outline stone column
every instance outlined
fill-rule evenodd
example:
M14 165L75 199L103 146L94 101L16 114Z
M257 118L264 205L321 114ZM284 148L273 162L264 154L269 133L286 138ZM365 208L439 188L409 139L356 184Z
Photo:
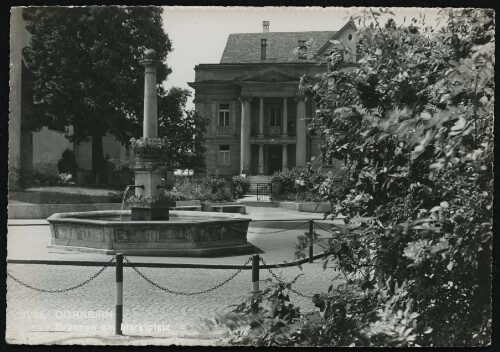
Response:
M297 104L296 129L296 166L306 166L306 122L305 120L306 110L305 102L303 97L296 98Z
M288 112L287 105L287 97L284 97L283 100L283 124L282 131L283 137L287 137L288 116L287 113Z
M263 149L264 145L263 144L259 144L259 160L258 171L259 175L263 175L264 173L264 154Z
M246 174L250 173L250 125L251 109L250 98L241 98L242 103L241 124L241 133L240 156L240 167L241 173Z
M288 146L287 144L283 144L282 147L282 171L288 170L288 163L287 146Z
M150 137L158 137L157 109L156 70L158 61L156 59L156 51L152 50L147 50L145 54L145 59L140 61L140 64L145 67L144 107L143 137L147 138Z
M264 135L264 99L262 98L260 98L260 102L259 119L259 137L263 137Z

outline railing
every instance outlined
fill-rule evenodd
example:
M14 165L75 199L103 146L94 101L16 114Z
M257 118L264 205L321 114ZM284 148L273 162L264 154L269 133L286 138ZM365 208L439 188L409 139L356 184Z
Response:
M271 126L269 130L269 135L272 136L281 136L282 134L282 130L281 126Z
M309 248L309 255L304 259L276 264L267 264L265 260L257 254L251 256L241 265L217 265L195 264L173 264L155 263L135 264L128 258L119 253L106 262L65 262L65 265L88 266L102 266L95 274L78 284L65 288L51 289L36 287L21 280L7 271L7 276L17 283L29 289L42 293L63 293L75 290L89 283L103 273L107 268L112 266L116 267L115 281L116 293L115 316L115 335L122 335L123 313L123 300L124 278L123 267L130 267L145 281L156 288L168 294L179 296L195 296L209 293L229 283L244 270L252 270L251 281L251 295L260 295L260 270L266 270L276 282L281 284L294 294L305 298L312 299L314 295L303 293L291 287L294 282L285 282L274 273L272 269L299 266L308 263L313 263L314 260L329 256L331 252L329 244L321 244L319 238L314 229L315 224L319 229L335 235L339 233L338 228L333 224L334 229L327 229L312 219L301 220L285 220L291 222L299 222L292 227L276 231L256 232L247 231L251 233L269 235L293 230L308 224L308 230L305 234L308 240ZM141 271L138 267L175 268L233 269L237 270L224 280L204 289L191 291L180 291L171 289L154 281ZM52 262L44 260L38 261L8 260L7 263L14 264L60 264L60 261ZM313 254L313 244L317 244L324 249L324 253ZM330 236L321 240L331 240ZM264 220L268 222L281 220ZM242 231L241 229L234 228L235 230Z
M271 184L269 183L259 183L257 184L256 185L257 197L257 201L262 202L269 202L271 199Z

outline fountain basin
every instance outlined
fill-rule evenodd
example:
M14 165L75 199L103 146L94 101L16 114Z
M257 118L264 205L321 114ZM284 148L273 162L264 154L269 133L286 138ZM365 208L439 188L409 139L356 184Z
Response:
M102 211L59 213L54 214L47 219L51 229L51 247L108 254L122 253L126 255L161 256L189 256L193 257L226 256L240 254L255 253L258 249L246 241L246 236L250 219L238 217L238 214L212 213L193 211L170 211L170 221L130 221L131 211L106 210Z

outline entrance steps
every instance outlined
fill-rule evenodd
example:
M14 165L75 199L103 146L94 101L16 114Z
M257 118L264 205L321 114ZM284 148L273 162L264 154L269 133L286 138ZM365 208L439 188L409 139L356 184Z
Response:
M266 184L270 183L272 176L270 175L254 175L252 176L247 176L248 181L249 179L250 184L250 188L248 194L252 194L253 195L257 194L257 184L261 184L264 183Z

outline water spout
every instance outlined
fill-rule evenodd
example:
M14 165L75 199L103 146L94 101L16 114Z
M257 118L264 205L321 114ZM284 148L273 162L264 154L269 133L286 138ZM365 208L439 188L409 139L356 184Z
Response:
M140 188L144 189L144 186L142 185L127 185L125 189L124 194L122 200L120 216L120 223L122 220L122 216L124 205L125 200L128 192L130 188Z

